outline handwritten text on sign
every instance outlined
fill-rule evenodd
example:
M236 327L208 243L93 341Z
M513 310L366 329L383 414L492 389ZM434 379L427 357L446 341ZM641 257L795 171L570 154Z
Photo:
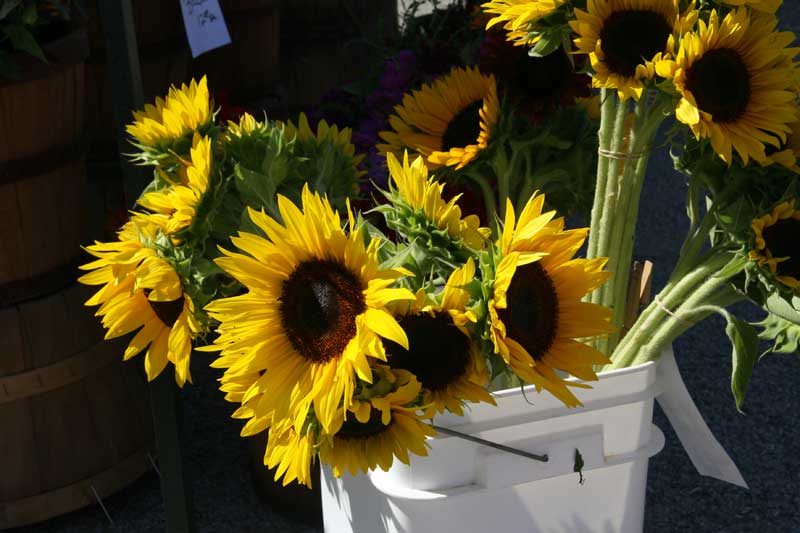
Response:
M218 0L181 0L181 8L187 35L193 58L208 51L230 43L231 39Z

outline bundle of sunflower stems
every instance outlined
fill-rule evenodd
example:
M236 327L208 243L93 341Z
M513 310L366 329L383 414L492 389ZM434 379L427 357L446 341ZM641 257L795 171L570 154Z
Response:
M492 52L480 67L461 67L406 94L381 134L389 182L371 189L348 130L320 121L313 129L304 115L284 123L245 115L237 122L217 124L205 79L182 86L137 113L128 129L135 147L134 162L152 167L154 177L114 241L86 247L95 258L80 281L100 288L86 304L95 305L110 338L132 334L124 359L143 353L149 380L169 367L180 386L191 380L192 348L211 354L211 366L225 370L220 383L227 400L240 405L232 417L245 420L242 436L270 430L264 461L283 481L310 484L313 461L330 464L335 475L364 472L426 453L426 438L435 435L432 418L446 412L461 415L471 402L494 402L490 389L528 384L574 408L581 405L574 388L587 388L604 366L625 367L656 359L665 347L698 320L716 312L725 316L734 349L733 392L739 408L757 355L759 337L774 340L772 351L796 352L800 339L800 262L795 251L800 222L798 201L798 79L792 33L776 31L779 1L577 0L495 0L482 6ZM679 260L667 283L620 340L640 192L660 125L674 115L668 140L675 167L687 177L689 229ZM599 106L576 90L567 100L528 83L533 102L521 89L532 78L560 93L585 81L599 91ZM767 319L755 326L733 315L726 307L746 299L767 310ZM567 229L554 209L580 215L579 204L590 206L590 228ZM484 208L472 215L459 191L466 182L478 188ZM509 42L516 70L503 72L496 35ZM596 171L595 187L582 187L588 166ZM577 256L588 238L586 257Z

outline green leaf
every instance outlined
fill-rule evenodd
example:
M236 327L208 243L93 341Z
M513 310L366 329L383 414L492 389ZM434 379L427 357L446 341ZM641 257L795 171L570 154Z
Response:
M529 55L533 57L544 57L556 51L561 46L562 41L560 32L546 32L541 34L540 38L534 47L529 51Z
M800 324L800 297L792 295L789 300L781 294L776 292L768 296L764 307L769 312L785 320L795 324Z
M585 481L582 472L583 467L584 468L585 464L581 454L576 447L574 457L574 466L573 471L579 473L579 484L583 485Z
M39 19L38 14L37 6L36 4L40 2L31 2L24 8L21 19L24 25L31 27L36 24L37 20ZM61 11L61 7L62 6L58 5L59 11Z
M47 63L47 61L42 50L30 31L24 25L18 24L13 24L2 27L2 31L9 39L14 49L26 52Z
M773 341L773 346L764 353L762 357L769 353L795 354L800 355L800 325L793 323L773 314L769 314L764 320L754 325L763 328L758 337L762 340L766 340Z
M253 171L241 165L237 164L234 169L234 174L236 178L236 187L240 193L245 204L256 209L264 208L272 211L276 205L276 186L275 181L268 176L259 172Z
M732 359L731 387L738 410L742 413L742 407L751 375L758 357L759 338L756 329L750 324L726 312L724 315L727 320L726 332L733 346Z
M21 2L21 0L3 0L0 4L0 20L5 19L12 10L18 6Z

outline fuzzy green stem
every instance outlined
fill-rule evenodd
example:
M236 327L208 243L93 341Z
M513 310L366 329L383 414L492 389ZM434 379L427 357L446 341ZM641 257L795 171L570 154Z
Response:
M704 217L700 224L696 228L692 234L688 235L682 247L679 259L674 269L674 276L680 276L694 268L702 260L702 256L698 257L700 255L704 245L708 242L710 232L716 223L715 217L709 212Z
M636 116L631 133L629 154L638 154L637 158L628 160L624 170L618 206L613 220L612 235L609 245L609 270L615 273L604 293L603 304L614 311L613 323L622 328L625 314L634 240L642 189L649 160L649 148L657 131L665 116L660 106L655 106L649 109L642 97L636 106ZM606 338L605 353L613 353L619 338L617 333Z
M721 288L727 285L727 279L716 275L730 262L733 256L727 252L720 252L712 255L706 262L698 265L695 269L680 277L672 276L667 284L645 310L619 345L613 354L611 368L621 368L631 366L634 360L642 362L644 357L658 358L661 349L675 338L669 336L675 331L671 323L685 321L680 317L682 312L690 311L698 306L707 304L715 299Z
M653 330L668 316L667 309L674 309L678 307L711 276L727 264L727 257L713 256L709 261L682 277L672 276L665 286L643 312L639 318L615 351L613 359L620 359L628 346L640 346L647 343Z
M516 213L520 213L526 204L531 195L534 191L534 179L526 179L522 186L521 190L517 199L516 208Z
M603 196L601 210L599 214L599 220L595 221L593 212L592 229L591 234L597 241L589 258L598 257L608 257L609 242L613 228L612 222L618 203L618 195L620 186L618 173L620 161L619 157L610 157L601 153L599 159L609 159L605 179L605 192ZM610 149L610 153L619 153L623 146L625 134L625 124L628 113L628 106L627 101L619 101L617 105L613 132ZM605 287L601 287L591 294L591 302L596 303L603 302ZM598 180L604 179L598 176Z
M496 217L491 216L498 207L497 205L495 196L491 186L485 178L468 173L467 177L475 182L481 189L482 194L486 211L486 215L489 223L492 227L493 232L496 233L497 227L496 228L497 222Z
M658 358L665 348L671 344L686 331L715 312L720 308L724 308L746 298L726 285L722 285L714 294L705 294L705 300L695 308L688 307L689 301L686 309L681 308L676 312L677 318L670 317L654 335L653 340L637 353L630 366L636 366Z
M602 213L602 208L606 192L609 158L600 156L598 160L595 193L591 214L590 233L587 253L588 257L595 257L598 239L595 235L595 229L600 227L600 220ZM601 91L601 119L598 134L599 150L610 150L611 137L614 125L614 115L616 98L612 90L604 88Z
M693 268L705 259L706 254L701 253L705 244L709 242L710 234L717 222L715 215L720 206L724 206L729 201L737 195L740 189L738 183L733 183L725 189L717 193L713 204L705 214L698 225L697 220L698 215L696 206L690 217L692 224L685 240L682 245L678 262L673 271L675 276L679 276ZM690 206L695 203L690 197L689 202ZM690 183L690 195L693 184Z
M607 269L615 275L600 288L597 303L612 309L614 313L613 323L621 328L625 302L618 302L615 298L617 286L626 285L629 275L628 263L620 256L622 234L625 225L631 223L628 219L628 211L634 191L638 198L641 180L636 172L639 160L630 159L623 161L623 170L616 186L617 195L615 199L616 204L605 221L608 238L598 246L597 254L608 258ZM624 154L617 155L616 160L635 153L641 148L640 132L645 112L645 100L641 99L635 103L634 119L630 133L628 146ZM617 335L613 334L599 340L598 349L607 354L611 353L617 341Z

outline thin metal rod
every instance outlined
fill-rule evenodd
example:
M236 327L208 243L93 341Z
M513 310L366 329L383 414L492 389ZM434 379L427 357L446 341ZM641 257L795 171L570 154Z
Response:
M159 478L161 477L161 473L151 453L147 452L147 457L151 465L158 476Z
M96 490L93 484L90 484L89 486L96 500L102 509L109 523L113 526L114 522L111 517L107 509L99 495Z
M539 455L528 452L483 439L447 428L432 424L432 427L439 432L473 442L479 444L503 451L524 457L541 462L548 462L549 459L547 454Z

